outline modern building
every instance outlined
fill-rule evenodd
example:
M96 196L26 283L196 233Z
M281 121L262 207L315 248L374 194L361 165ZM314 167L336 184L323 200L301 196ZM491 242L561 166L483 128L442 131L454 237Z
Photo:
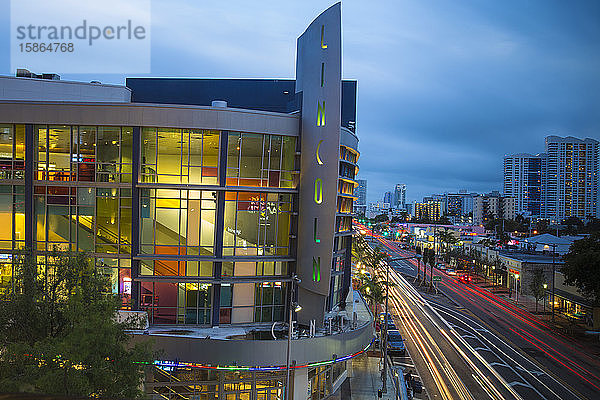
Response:
M341 79L341 12L339 2L316 18L298 40L296 81L272 80L128 80L127 87L32 78L2 78L0 96L0 220L4 225L0 238L0 286L10 285L15 252L26 247L33 250L44 272L52 271L45 258L52 248L88 252L112 283L112 292L122 297L124 308L147 315L150 328L133 336L135 341L151 338L163 355L147 373L147 394L153 398L283 399L288 390L297 398L326 399L346 380L349 359L369 347L373 336L371 315L350 285L353 196L359 152L355 127L356 83L344 84ZM285 321L293 321L293 337L288 337Z
M354 205L355 214L366 214L367 208L367 180L363 179L357 179L358 186L354 189L354 195L356 199Z
M547 169L542 212L545 218L552 220L558 223L567 217L577 217L581 219L586 219L590 216L599 217L599 174L599 141L590 138L582 139L570 137L547 136L545 141L547 158Z
M388 191L389 192L385 192L383 198L383 203L387 203L388 204L393 205L394 197L393 193Z
M461 201L461 211L463 215L473 214L474 200L475 196L476 198L476 193L475 195L464 196Z
M547 159L546 154L540 154L534 155L526 153L516 154L504 156L504 195L515 198L516 206L516 213L533 218L539 218L542 214L542 198L543 192Z
M473 223L477 225L485 224L487 222L492 219L514 219L516 216L516 203L514 198L510 197L502 196L497 192L492 192L492 193L475 197L473 204Z
M413 207L414 217L417 219L428 219L432 221L436 221L440 219L443 214L443 203L439 201L434 200L430 200L426 202L415 202Z
M395 208L406 209L406 185L400 183L395 186L393 199L393 203Z
M542 218L558 223L569 217L576 217L583 220L593 217L600 217L599 186L599 141L590 138L582 139L570 137L547 136L545 140L546 152L534 155L523 153L504 156L504 195L515 198L516 206L516 213L536 219Z

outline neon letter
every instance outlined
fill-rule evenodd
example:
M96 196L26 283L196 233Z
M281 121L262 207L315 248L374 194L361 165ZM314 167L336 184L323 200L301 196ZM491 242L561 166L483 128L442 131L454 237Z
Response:
M313 275L312 277L314 282L320 282L320 267L321 257L318 257L316 261L314 257L313 258Z
M320 243L320 238L317 237L317 230L318 222L318 218L314 218L314 239L315 243Z
M322 180L319 178L315 180L314 200L316 204L321 204L323 200L323 191L322 193L323 185Z
M321 70L321 87L325 86L324 85L324 63L322 63Z
M321 143L322 145L323 140L320 140L318 145L317 147L316 154L316 158L319 165L323 165L324 164L321 159L319 153Z
M326 49L327 48L327 44L324 43L324 25L322 25L321 32L321 47L322 49Z
M318 107L317 122L317 126L325 126L326 121L325 114L325 101L321 102L318 102Z

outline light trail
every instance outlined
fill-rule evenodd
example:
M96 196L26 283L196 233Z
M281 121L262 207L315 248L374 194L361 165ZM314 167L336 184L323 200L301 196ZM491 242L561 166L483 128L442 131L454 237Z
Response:
M407 294L415 304L421 311L446 338L458 353L466 362L482 379L478 382L481 386L482 382L487 386L483 389L490 392L497 398L502 399L502 395L490 381L488 377L476 366L471 359L447 333L443 328L441 328L425 309L424 306L430 309L446 326L449 331L483 364L489 372L497 378L502 384L515 398L520 399L520 395L502 378L495 369L491 367L483 357L478 353L459 335L454 331L444 318L439 315L436 310L432 308L430 304L423 299L413 286L408 283L404 278L396 273L391 275L395 282L405 290L404 294ZM409 307L409 312L413 314L416 320L416 316Z
M554 391L543 382L527 368L505 352L482 333L473 327L477 327L486 331L495 337L499 341L503 343L517 355L528 362L530 366L536 369L540 368L545 369L543 366L537 365L528 358L524 357L515 349L507 344L504 340L493 334L490 330L471 318L455 310L436 303L435 307L441 308L440 312L450 316L464 325L469 328L469 331L480 338L480 342L485 345L500 359L504 361L509 360L511 364L507 364L514 374L521 378L524 381L528 381L518 372L511 365L516 365L518 369L527 373L531 379L537 382L557 398L561 400L561 396ZM557 380L553 378L556 383L575 397L580 397ZM533 386L533 390L544 399L546 397ZM550 376L549 371L546 371L546 375ZM504 357L499 357L499 353Z
M515 334L534 346L559 364L575 374L596 389L600 389L597 383L600 382L600 378L589 370L584 365L580 365L550 344L562 345L591 363L593 365L600 365L600 359L591 355L572 345L573 341L569 338L559 333L546 331L552 329L549 324L502 298L476 285L474 288L461 285L454 279L450 278L436 270L435 275L447 277L442 281L442 286L471 304L477 309L487 314L491 312L483 306L496 307L525 325L542 334L542 336L533 334L521 329L523 335L509 327ZM375 237L383 246L392 252L404 256L413 254L391 246L384 238ZM530 373L528 369L523 368L537 382L554 395L560 398L556 393L535 376ZM424 303L415 298L414 291L409 289L406 294L417 305L422 307ZM573 395L573 390L563 385L559 379L552 377L555 383ZM523 366L505 353L501 353L516 365ZM531 362L528 358L512 349L521 357ZM547 335L547 343L542 341L543 335ZM416 266L417 262L413 260L406 260ZM477 336L483 337L478 331ZM427 268L422 267L425 273ZM501 351L498 347L494 345L497 350ZM481 298L481 302L476 301Z
M501 304L496 303L494 305L516 318L522 322L546 335L549 339L554 340L572 349L572 347L562 341L551 335L546 331L530 321L522 317ZM581 372L594 377L596 382L600 381L600 377L597 376L584 367L578 364L549 344L541 341L540 339L536 338L537 341L547 347L552 352L566 361L573 367L579 369ZM485 300L490 299L488 296L484 296L470 287L464 286L460 286L455 282L453 282L456 287L459 287L465 291L469 291L480 296ZM600 390L600 387L588 380L589 379L583 378L595 388ZM450 287L447 282L443 282L443 285L447 287L454 292L457 293L457 291ZM472 304L481 309L478 305L470 301ZM462 296L464 298L468 300L466 297ZM561 364L565 364L561 362Z
M396 294L392 298L392 302L396 307L396 308L401 314L401 321L405 331L409 333L412 338L418 343L417 348L426 362L427 367L430 371L438 389L442 396L446 400L450 400L453 398L448 387L444 381L433 359L434 356L439 365L442 365L439 360L435 355L432 357L432 350L429 344L425 345L425 339L422 334L418 330L415 324L411 321L410 316L406 313L404 308L396 298Z

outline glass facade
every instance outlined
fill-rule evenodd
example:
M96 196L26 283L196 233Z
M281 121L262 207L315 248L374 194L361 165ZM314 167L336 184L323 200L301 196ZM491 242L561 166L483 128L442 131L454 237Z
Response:
M141 161L142 165L141 176L141 182L212 185L217 184L218 176L218 167L220 131L211 130L152 128L142 128L141 143Z
M219 371L207 369L191 368L154 367L146 385L153 398L168 399L190 399L207 400L211 399L238 400L283 400L285 396L285 382L286 376L285 372L229 371Z
M247 256L266 255L287 255L289 248L291 202L291 195L285 194L250 192L226 192L225 197L224 229L223 234L223 255Z
M12 252L26 247L26 212L28 201L31 212L31 248L36 251L42 264L46 263L45 255L53 249L88 252L111 281L111 292L122 297L123 307L147 310L151 324L183 324L200 325L266 323L284 320L292 260L291 241L293 237L295 190L298 180L296 138L287 136L210 130L115 126L23 125L0 124L0 221L6 229L0 231L0 291L10 287L12 275ZM344 301L348 240L351 229L354 182L358 152L341 145L336 225L329 309ZM24 191L30 181L32 189L29 200ZM27 131L30 136L31 149L25 147Z
M296 145L296 138L287 136L240 133L231 132L228 136L227 163L227 186L246 186L291 188L296 186L297 180L294 168Z
M31 248L37 252L40 264L46 265L46 256L52 249L87 252L111 282L111 292L122 296L124 309L134 307L147 311L152 324L227 324L280 321L284 319L289 270L292 209L297 181L295 137L209 130L145 127L0 124L0 222L5 228L0 233L0 291L11 286L13 252L26 247L26 204L31 208ZM30 198L26 198L25 186L31 184ZM30 136L31 148L26 148L26 131ZM27 167L31 172L26 183ZM140 154L133 154L138 145Z
M339 307L345 302L350 280L351 268L351 243L354 196L354 189L358 184L355 179L358 168L356 164L359 156L357 150L340 144L339 177L336 210L334 249L334 256L332 262L332 269L330 287L328 302L328 307L332 309Z

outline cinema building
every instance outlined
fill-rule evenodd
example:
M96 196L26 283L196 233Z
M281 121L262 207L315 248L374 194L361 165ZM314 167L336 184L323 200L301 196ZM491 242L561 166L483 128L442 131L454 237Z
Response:
M287 387L295 399L325 399L338 390L351 371L351 358L364 351L372 341L371 315L350 285L353 195L359 152L355 129L356 81L341 81L341 40L340 7L338 3L316 18L298 40L297 80L127 79L127 86L62 81L53 76L37 78L21 70L19 77L0 77L0 266L0 292L11 286L14 252L26 248L34 250L41 266L52 249L89 252L102 272L110 277L112 292L123 298L123 308L147 315L149 327L134 334L134 341L151 337L164 356L148 368L146 389L150 397L165 399L285 399ZM288 354L288 320L294 326Z

